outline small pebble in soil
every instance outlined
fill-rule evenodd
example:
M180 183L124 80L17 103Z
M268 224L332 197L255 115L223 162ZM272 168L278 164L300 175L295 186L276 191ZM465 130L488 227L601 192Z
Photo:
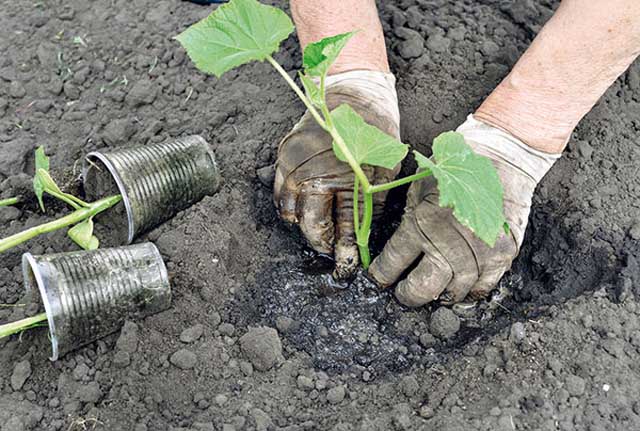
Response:
M135 124L127 119L116 119L107 124L102 135L102 139L109 145L119 145L124 143L136 133L137 129Z
M460 329L460 320L450 308L440 307L431 315L430 326L430 332L435 336L442 339L448 339L453 337Z
M283 360L282 349L282 344L277 332L275 329L266 327L251 327L246 334L240 338L241 349L249 361L253 364L254 368L260 371L266 371L270 369L279 362Z
M195 367L197 362L197 358L196 354L186 349L181 349L171 355L170 360L171 364L181 369L186 370Z
M412 375L403 377L400 381L400 388L403 394L409 398L414 396L418 393L419 389L419 384L417 378Z
M221 335L230 337L234 335L235 329L234 325L233 325L229 323L224 323L220 325L219 324L218 331L219 331Z
M17 391L21 389L28 378L31 376L32 370L30 362L28 360L24 360L16 363L11 377L11 385L13 389Z
M11 221L16 220L22 215L22 211L15 207L8 206L6 207L0 207L0 224L5 224Z
M271 418L267 413L262 410L258 408L253 408L250 413L256 423L256 431L266 431L270 430L274 428L273 422Z
M219 313L214 311L209 314L208 319L212 327L216 328L221 323L222 319Z
M427 419L432 418L435 414L435 412L433 408L428 405L424 405L420 407L419 414L421 418Z
M335 387L328 390L327 395L327 401L332 404L337 404L343 401L345 397L346 393L346 388L342 385L340 385Z
M21 98L25 96L26 95L26 91L25 89L20 82L16 81L12 81L9 88L9 94L14 98Z
M270 165L258 169L256 171L258 178L263 185L267 187L272 187L275 177L275 165Z
M521 344L525 338L526 334L524 324L521 322L515 322L511 327L509 337L511 341L517 344Z
M76 366L72 373L75 380L79 381L81 380L89 374L90 368L85 364L83 363Z
M314 388L314 384L313 379L307 376L301 375L297 377L297 387L303 390L310 390Z
M247 376L251 376L253 373L253 365L249 362L245 361L241 361L240 364L240 369L246 377Z
M197 324L182 331L180 335L180 341L187 343L192 343L196 341L203 335L204 331L204 325L200 324Z
M130 365L131 360L130 355L128 352L124 351L118 351L114 354L112 362L113 364L116 368L125 368Z
M286 316L279 316L276 320L276 327L280 333L288 333L296 330L299 326L298 322L291 318Z
M450 40L446 38L439 34L434 34L427 39L426 45L429 52L444 52L448 50L450 46L451 42Z
M414 30L406 28L397 29L397 34L405 40L398 45L398 52L402 58L407 60L419 57L425 52L423 36Z
M629 231L629 235L631 239L640 241L640 220L637 220L632 226Z
M437 341L435 337L430 333L426 332L420 335L420 343L423 347L428 348L433 346Z
M138 344L138 328L137 324L131 321L126 321L121 330L121 334L116 343L116 347L118 350L126 352L131 354L136 352Z
M77 390L75 396L78 400L87 403L91 403L95 404L103 397L103 393L98 383L96 382L91 382L86 385L80 386Z
M569 375L565 382L565 386L570 395L578 397L584 394L586 386L586 382L581 377L573 375Z
M157 94L157 87L155 83L149 80L142 80L135 83L127 95L125 101L129 107L135 108L153 103Z

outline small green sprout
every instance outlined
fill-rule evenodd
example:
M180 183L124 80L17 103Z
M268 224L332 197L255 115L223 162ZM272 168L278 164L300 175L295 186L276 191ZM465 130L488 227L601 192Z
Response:
M328 37L307 46L303 54L303 70L299 75L305 93L272 56L279 48L281 42L293 32L294 26L290 18L278 8L262 4L255 0L232 0L218 8L206 18L194 24L175 37L183 46L199 70L217 77L234 68L252 61L268 61L294 91L320 126L333 138L333 148L337 158L349 164L354 173L354 224L362 265L366 269L371 261L368 245L373 214L373 194L387 190L434 175L437 181L440 194L439 206L452 208L455 218L490 246L494 246L499 235L507 227L503 212L503 189L497 174L489 159L475 154L465 142L461 134L454 132L443 133L434 140L432 159L413 151L419 167L418 173L384 184L371 184L361 165L393 168L403 161L408 152L408 146L367 123L346 103L329 112L325 94L325 80L331 66L355 31ZM361 212L358 208L361 195L364 207Z

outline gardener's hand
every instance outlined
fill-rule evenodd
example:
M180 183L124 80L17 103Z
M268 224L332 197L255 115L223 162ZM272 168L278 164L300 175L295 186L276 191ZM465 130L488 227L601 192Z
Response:
M274 202L282 218L286 221L298 224L311 246L320 253L334 254L336 264L335 277L344 278L352 274L358 265L358 255L353 226L353 187L354 175L349 165L337 160L332 149L332 139L315 121L308 111L279 145L274 188ZM367 71L352 71L329 76L327 80L327 102L331 110L343 103L348 104L370 124L376 126L390 135L399 138L399 115L394 75L381 72ZM374 185L394 179L399 169L391 170L366 167L365 172ZM385 193L374 194L374 213L380 213L385 200Z
M399 301L408 306L420 306L438 299L445 303L459 302L467 298L474 300L486 297L510 267L520 248L528 220L533 192L538 183L559 156L536 151L506 132L476 120L471 116L457 131L463 134L467 143L478 153L491 159L503 184L504 190L504 211L511 230L510 235L502 234L493 248L488 247L469 230L457 222L450 209L442 208L437 204L439 198L435 180L431 177L412 184L408 194L406 211L401 224L380 255L370 266L370 275L384 287L395 283L405 271L417 262L415 267L406 278L398 283L395 293Z

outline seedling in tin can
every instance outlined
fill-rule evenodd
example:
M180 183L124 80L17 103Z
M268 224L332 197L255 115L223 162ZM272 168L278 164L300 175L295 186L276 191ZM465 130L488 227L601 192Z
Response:
M75 209L72 213L55 220L33 227L0 240L0 253L10 249L42 234L69 227L68 236L81 247L88 250L98 248L100 242L93 234L93 217L112 207L121 201L120 195L106 197L94 202L88 203L71 194L63 192L50 175L49 168L49 159L46 155L42 146L35 151L35 175L33 181L33 186L40 208L45 212L44 195L49 195L65 203ZM0 202L0 206L11 205L18 203L17 197Z

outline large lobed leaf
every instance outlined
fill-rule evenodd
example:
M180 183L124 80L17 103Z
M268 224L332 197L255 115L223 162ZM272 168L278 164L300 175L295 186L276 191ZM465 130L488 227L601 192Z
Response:
M202 71L219 77L227 71L238 66L255 60L262 61L278 49L281 42L293 32L294 28L292 21L285 13L278 8L262 4L255 0L231 0L230 2L219 7L206 18L194 24L175 37L183 46L198 69Z
M328 37L316 42L308 44L303 53L303 64L306 74L313 77L320 77L326 75L330 67L334 62L348 41L356 32L348 32Z
M462 134L455 132L447 132L440 135L434 140L433 149L433 156L435 163L418 152L414 152L418 166L423 169L430 169L437 180L440 197L439 206L452 208L454 215L459 222L470 229L483 241L492 247L502 231L506 229L507 224L503 212L503 188L497 173L489 158L478 155L465 142Z
M364 164L392 169L396 166L406 157L409 147L373 126L366 123L363 118L348 105L342 104L331 112L331 117L338 132L343 139L349 151L360 165ZM334 153L339 160L346 161L344 154L334 141L333 146Z

